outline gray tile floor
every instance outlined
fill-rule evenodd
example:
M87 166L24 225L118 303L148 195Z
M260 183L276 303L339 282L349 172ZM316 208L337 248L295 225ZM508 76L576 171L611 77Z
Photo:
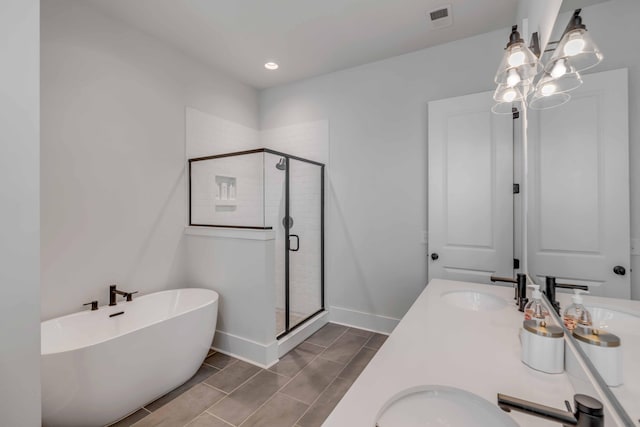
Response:
M322 424L387 338L383 335L329 323L282 358L269 371L220 353L211 354L192 378L184 384L117 423L112 427L148 427L152 426L173 427L316 427Z

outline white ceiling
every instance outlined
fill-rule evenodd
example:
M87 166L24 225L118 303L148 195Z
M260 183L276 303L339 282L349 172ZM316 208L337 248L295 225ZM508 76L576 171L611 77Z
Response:
M265 88L402 54L512 25L516 15L517 0L224 0L89 0L100 9L233 76L254 87ZM453 26L441 29L432 28L427 15L429 11L448 4L452 6ZM276 61L281 67L276 71L266 71L262 65L268 61Z

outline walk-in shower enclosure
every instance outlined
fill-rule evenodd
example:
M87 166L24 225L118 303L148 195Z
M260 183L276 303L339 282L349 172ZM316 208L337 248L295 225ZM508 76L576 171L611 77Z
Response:
M268 149L251 150L189 159L189 226L196 226L256 230L272 230L274 234L275 255L274 260L275 306L272 311L276 319L275 335L280 339L312 317L324 310L324 164ZM251 260L247 259L246 266L251 269Z

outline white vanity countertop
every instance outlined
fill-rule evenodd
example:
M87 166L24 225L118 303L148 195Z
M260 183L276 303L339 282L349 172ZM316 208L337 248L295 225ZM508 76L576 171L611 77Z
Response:
M514 290L510 287L505 287L435 279L431 281L393 332L323 425L325 427L374 427L379 411L388 400L407 388L422 385L445 385L470 391L492 403L496 402L497 392L563 409L565 398L573 403L574 391L566 374L547 374L533 370L522 363L520 357L519 331L524 315L516 309L513 298ZM471 290L500 296L508 303L506 307L496 311L472 311L453 307L440 298L441 294L457 290ZM520 413L510 412L511 417L522 426L550 426L549 421Z

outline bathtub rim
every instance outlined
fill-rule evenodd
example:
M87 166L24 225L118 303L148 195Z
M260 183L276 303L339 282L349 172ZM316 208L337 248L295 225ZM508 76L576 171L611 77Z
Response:
M102 340L94 342L88 345L77 346L71 347L62 351L44 352L42 349L42 326L47 323L56 321L60 319L68 318L91 314L92 310L85 310L72 313L46 320L41 322L41 338L40 342L41 348L41 357L63 354L84 349L88 349L106 342L138 331L145 328L150 327L168 320L188 314L213 304L217 304L219 300L219 294L214 290L206 288L200 288L191 287L185 288L168 289L138 296L136 300L143 299L155 295L180 291L192 290L205 291L212 293L212 298L203 303L183 312L176 316L162 318L149 323L143 326L127 332L114 335ZM111 306L113 311L117 306L112 306L106 305L99 306L99 310L107 311Z

